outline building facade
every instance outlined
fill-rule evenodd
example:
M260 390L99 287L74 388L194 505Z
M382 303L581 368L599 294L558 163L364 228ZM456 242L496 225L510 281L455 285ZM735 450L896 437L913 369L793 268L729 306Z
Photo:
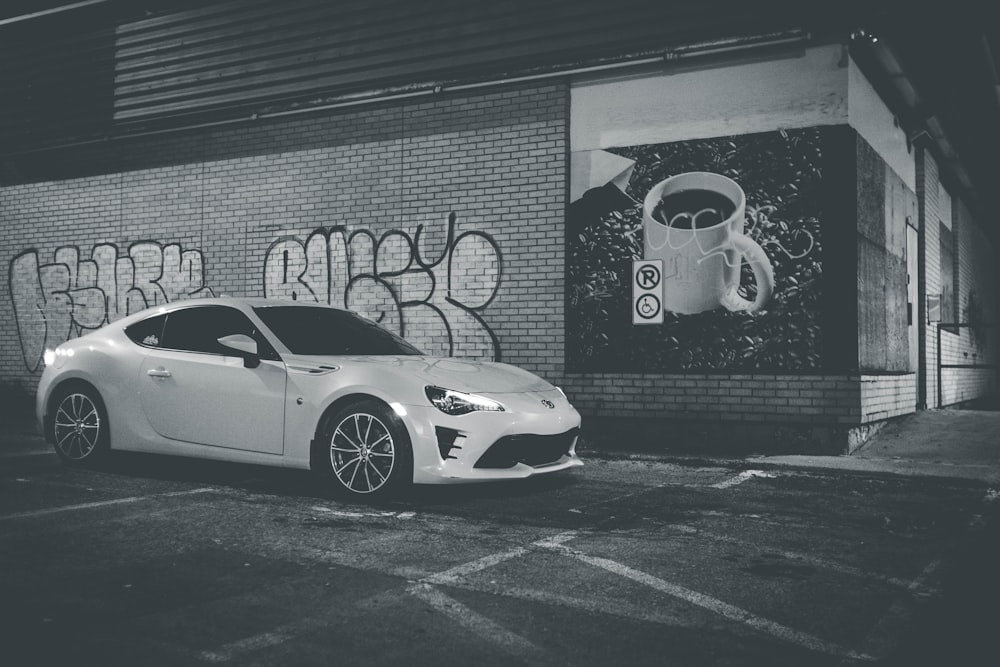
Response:
M0 198L0 260L8 270L0 294L0 378L20 391L33 392L48 348L149 305L211 295L260 296L322 302L355 310L402 334L428 353L502 361L524 367L563 387L588 422L607 433L622 423L647 440L683 433L797 451L846 451L893 417L997 394L997 247L982 216L931 140L900 122L901 113L859 65L848 34L826 39L795 29L730 36L678 28L666 57L607 44L593 53L574 42L571 62L547 34L546 49L529 49L529 27L488 16L509 38L476 52L493 56L456 66L453 50L432 40L404 48L407 34L381 27L385 50L364 53L353 69L324 59L324 39L304 43L298 55L285 53L307 24L326 26L310 4L300 24L276 25L266 3L219 4L217 10L173 8L148 17L97 16L96 25L111 25L112 109L88 109L98 121L48 145L33 134L5 155ZM724 200L693 201L667 211L670 188L713 192ZM29 32L44 17L0 26L8 34ZM373 30L374 13L351 14L359 30ZM235 15L246 20L242 31L221 27ZM424 60L401 66L411 47ZM279 46L263 38L278 31Z

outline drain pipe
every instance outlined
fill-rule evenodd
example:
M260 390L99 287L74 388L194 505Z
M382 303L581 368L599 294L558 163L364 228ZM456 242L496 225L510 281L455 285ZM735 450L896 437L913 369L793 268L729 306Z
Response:
M811 40L811 34L800 30L794 30L744 37L729 38L700 42L663 51L647 52L635 54L603 63L542 72L538 73L487 81L458 84L442 85L442 91L456 91L579 75L660 63L668 63L694 57L701 57L768 47L776 47L806 43Z

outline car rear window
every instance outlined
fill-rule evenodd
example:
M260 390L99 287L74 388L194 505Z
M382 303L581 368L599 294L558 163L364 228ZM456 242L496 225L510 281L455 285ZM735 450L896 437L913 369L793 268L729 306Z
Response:
M140 345L151 347L159 347L163 338L163 332L166 315L158 315L140 321L133 324L125 329L126 335L134 342Z

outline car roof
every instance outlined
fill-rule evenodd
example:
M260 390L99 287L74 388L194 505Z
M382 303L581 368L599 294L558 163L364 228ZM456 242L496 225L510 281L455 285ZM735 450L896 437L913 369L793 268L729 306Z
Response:
M243 310L255 308L297 306L344 310L327 304L302 301L253 297L248 298L236 297L211 297L179 300L150 307L120 319L113 323L122 326L127 326L138 321L157 315L171 312L188 307L217 305L233 307Z

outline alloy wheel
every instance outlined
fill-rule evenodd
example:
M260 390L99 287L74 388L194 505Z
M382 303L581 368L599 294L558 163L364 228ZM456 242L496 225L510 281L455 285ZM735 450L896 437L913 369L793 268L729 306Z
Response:
M360 412L349 415L338 424L331 439L330 459L334 475L351 492L365 494L374 492L382 487L390 480L396 460L396 451L391 431L379 418L371 414Z
M65 458L76 461L81 461L87 458L96 448L100 439L102 426L100 414L94 402L88 395L81 393L73 393L64 397L57 408L54 421L54 433L56 447Z

